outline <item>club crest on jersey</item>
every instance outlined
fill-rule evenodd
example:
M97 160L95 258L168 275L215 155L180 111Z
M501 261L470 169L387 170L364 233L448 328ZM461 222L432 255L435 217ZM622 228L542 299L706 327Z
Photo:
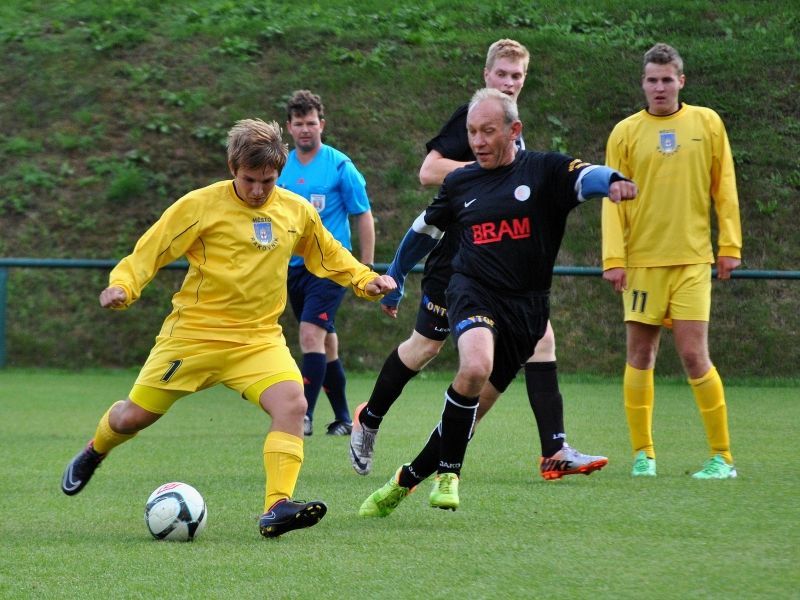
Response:
M253 220L253 228L254 234L251 241L256 248L263 250L270 250L277 246L278 240L273 237L273 232L271 220L267 218L260 218L260 217Z
M677 151L678 148L676 134L674 130L659 131L659 151L663 154L671 154Z
M318 212L322 212L325 208L326 204L326 194L317 194L311 193L309 200L312 205Z

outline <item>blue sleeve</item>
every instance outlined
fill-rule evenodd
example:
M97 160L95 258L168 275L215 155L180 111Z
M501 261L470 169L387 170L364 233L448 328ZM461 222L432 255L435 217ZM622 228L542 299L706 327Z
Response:
M416 219L403 238L386 273L392 277L397 283L397 289L385 295L381 301L384 305L394 307L398 305L403 295L404 281L411 269L428 254L432 251L442 237L444 232L429 224L425 220L425 212L422 212Z
M607 197L611 183L621 180L630 181L618 171L609 167L598 165L592 165L583 169L576 182L576 190L579 202L582 202L586 200Z
M348 214L355 215L361 214L370 210L371 208L368 196L366 190L366 182L363 176L356 168L349 159L339 164L341 197L344 201Z

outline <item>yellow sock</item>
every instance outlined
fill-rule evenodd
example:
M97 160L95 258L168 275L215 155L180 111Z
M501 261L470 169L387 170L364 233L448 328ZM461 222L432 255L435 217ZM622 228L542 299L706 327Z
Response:
M639 370L626 363L623 383L624 403L631 441L634 452L644 451L648 457L655 458L655 454L652 433L652 420L654 404L654 369Z
M727 411L722 381L716 369L712 366L710 370L700 378L688 380L692 388L697 405L700 411L712 455L720 454L728 464L733 464L730 446Z
M129 434L124 434L114 431L109 424L109 417L110 413L116 405L122 402L121 400L110 407L101 418L97 427L94 438L93 445L95 451L101 454L105 454L117 446L134 437L137 433Z
M272 431L267 435L264 445L264 462L266 477L265 513L276 501L292 497L304 456L303 451L303 439L285 432Z

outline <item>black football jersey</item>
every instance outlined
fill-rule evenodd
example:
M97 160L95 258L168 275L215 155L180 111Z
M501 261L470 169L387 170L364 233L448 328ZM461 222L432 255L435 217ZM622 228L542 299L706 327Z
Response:
M425 220L451 236L458 237L452 269L480 282L490 289L516 293L549 291L551 285L553 269L563 236L568 214L579 202L576 186L578 176L589 164L562 154L523 151L518 151L513 163L496 169L483 169L476 163L454 171L448 175L431 205L426 209Z
M466 122L467 121L468 103L457 108L435 137L428 141L426 145L426 151L436 150L445 158L461 162L470 162L475 161L475 157L469 145ZM443 294L449 282L452 271L452 261L459 242L456 237L448 231L429 255L425 263L422 284L423 288L438 294ZM518 150L524 149L525 145L521 134L516 143Z

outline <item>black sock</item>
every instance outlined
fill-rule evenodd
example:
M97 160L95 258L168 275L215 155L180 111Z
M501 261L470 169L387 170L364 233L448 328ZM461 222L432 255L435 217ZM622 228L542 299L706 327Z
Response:
M456 392L451 385L445 395L445 404L441 421L441 440L439 462L437 470L440 473L448 472L460 474L467 447L475 422L478 404L478 397L466 397Z
M440 424L437 424L436 428L432 431L426 444L417 456L408 465L404 465L401 470L398 482L401 486L411 488L417 485L436 472L439 461L439 456L441 441Z
M538 429L543 457L550 457L561 449L565 440L563 417L563 400L559 390L556 362L530 362L525 364L525 373L526 385L529 401L534 414Z
M419 372L409 369L400 358L396 347L385 361L376 381L371 395L365 408L358 417L360 422L367 427L378 428L382 419L386 415L393 404L401 394L405 386Z

